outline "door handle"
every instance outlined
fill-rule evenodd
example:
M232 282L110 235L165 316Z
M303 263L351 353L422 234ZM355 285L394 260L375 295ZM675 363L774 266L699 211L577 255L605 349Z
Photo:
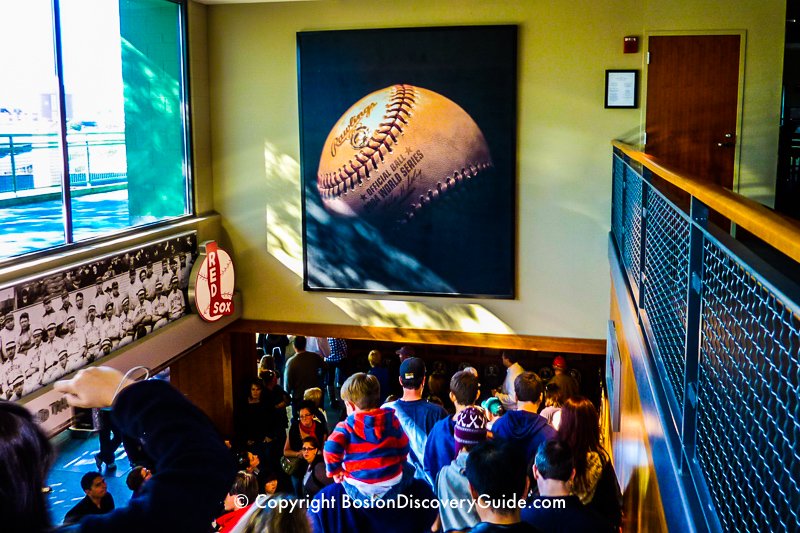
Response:
M721 142L717 143L718 148L719 147L731 147L735 146L735 143L733 142Z

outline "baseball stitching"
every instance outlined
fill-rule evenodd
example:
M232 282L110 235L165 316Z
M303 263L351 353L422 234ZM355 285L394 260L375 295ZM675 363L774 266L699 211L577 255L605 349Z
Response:
M318 190L323 198L336 198L354 190L357 185L361 185L368 179L372 170L376 170L387 153L392 153L392 146L403 132L404 127L416 101L416 94L413 86L405 85L395 85L385 118L381 123L364 148L344 165L335 171L318 175ZM371 161L372 169L368 168Z
M202 313L200 313L201 315L210 316L210 314L211 302L209 302ZM232 299L233 294L229 292L225 292L221 294L221 295L223 299Z
M232 265L232 261L228 261L220 273L220 278L227 272L228 268ZM208 281L207 275L203 274L203 270L201 270L198 274L198 278L204 280L204 281ZM206 265L205 271L207 272L207 267Z
M477 176L480 172L492 167L491 163L480 162L471 164L467 168L463 168L459 171L454 171L452 176L445 178L444 182L438 181L436 185L436 189L430 189L424 194L419 195L418 199L418 203L411 203L411 210L405 214L405 221L411 220L419 210L431 204L442 197L447 190L463 184L472 178Z

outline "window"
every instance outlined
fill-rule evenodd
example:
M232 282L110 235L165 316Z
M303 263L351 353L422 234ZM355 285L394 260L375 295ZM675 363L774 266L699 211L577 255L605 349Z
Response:
M6 22L0 36L0 73L0 260L67 244L119 233L125 229L182 217L193 212L190 193L183 25L184 6L169 0L17 0L0 3L0 19Z

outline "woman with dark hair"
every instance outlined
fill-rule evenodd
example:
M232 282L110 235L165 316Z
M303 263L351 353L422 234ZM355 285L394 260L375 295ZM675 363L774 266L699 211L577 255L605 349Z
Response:
M267 457L267 445L272 439L275 414L271 402L264 393L263 382L259 379L253 378L247 381L246 397L237 410L235 417L235 424L237 440L249 450L258 455L264 461Z
M261 461L258 455L246 450L239 450L234 453L234 460L238 469L254 475L257 481L257 485L260 493L260 487L263 487L266 482L266 479L269 472L267 470L260 468Z
M0 401L0 512L3 530L38 533L50 530L50 518L42 488L45 486L45 479L54 459L54 453L49 442L27 409L11 402Z
M290 402L289 396L277 383L277 376L273 370L259 370L259 377L264 387L261 400L271 407L271 415L269 419L267 431L268 440L266 445L267 455L263 460L268 471L278 471L280 467L280 459L283 453L287 436L288 420L286 409Z
M230 533L256 501L259 491L258 482L254 474L244 471L239 471L236 475L232 486L225 497L224 504L225 513L216 519L213 525L215 531L222 533Z
M566 400L561 408L561 420L558 432L558 439L567 443L572 451L575 471L572 489L573 494L579 497L582 503L605 518L616 528L621 527L621 494L615 472L609 455L600 442L600 434L599 415L591 401L584 397L575 396Z
M319 443L315 437L310 436L302 439L302 445L301 452L307 466L303 479L302 495L312 499L321 489L333 482L333 479L327 477L325 465Z
M553 382L550 382L545 385L545 393L544 408L539 415L546 419L551 426L558 430L560 425L561 415L561 408L563 401L559 385Z
M301 464L290 474L295 492L297 496L302 496L302 484L303 476L306 471L302 453L303 439L307 437L315 437L318 442L324 442L327 438L327 432L322 422L315 419L314 415L315 405L309 401L304 401L300 403L298 411L299 413L298 420L293 421L290 427L288 437L284 449L284 456L292 460L299 458Z

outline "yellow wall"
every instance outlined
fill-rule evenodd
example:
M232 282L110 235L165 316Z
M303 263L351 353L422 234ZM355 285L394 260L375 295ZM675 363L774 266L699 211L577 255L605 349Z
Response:
M188 51L189 69L191 78L190 87L192 137L194 196L196 213L203 214L213 210L213 183L211 177L211 156L209 128L209 107L207 20L207 10L202 5L191 2L188 5L188 26L187 31L191 44Z
M607 236L610 214L610 139L638 136L641 110L607 110L603 108L604 70L610 68L642 68L642 54L623 55L622 42L624 35L642 35L651 29L744 29L748 31L745 133L742 168L766 182L773 183L783 35L783 2L768 0L755 7L741 7L742 2L661 2L649 6L640 1L593 2L456 0L380 2L343 0L207 6L208 69L213 207L220 214L236 260L238 287L244 291L244 318L353 325L390 326L554 336L602 338L608 313ZM296 54L296 32L308 30L519 23L518 200L518 298L510 301L465 299L332 297L329 293L302 292L302 268ZM400 47L403 43L380 44Z

